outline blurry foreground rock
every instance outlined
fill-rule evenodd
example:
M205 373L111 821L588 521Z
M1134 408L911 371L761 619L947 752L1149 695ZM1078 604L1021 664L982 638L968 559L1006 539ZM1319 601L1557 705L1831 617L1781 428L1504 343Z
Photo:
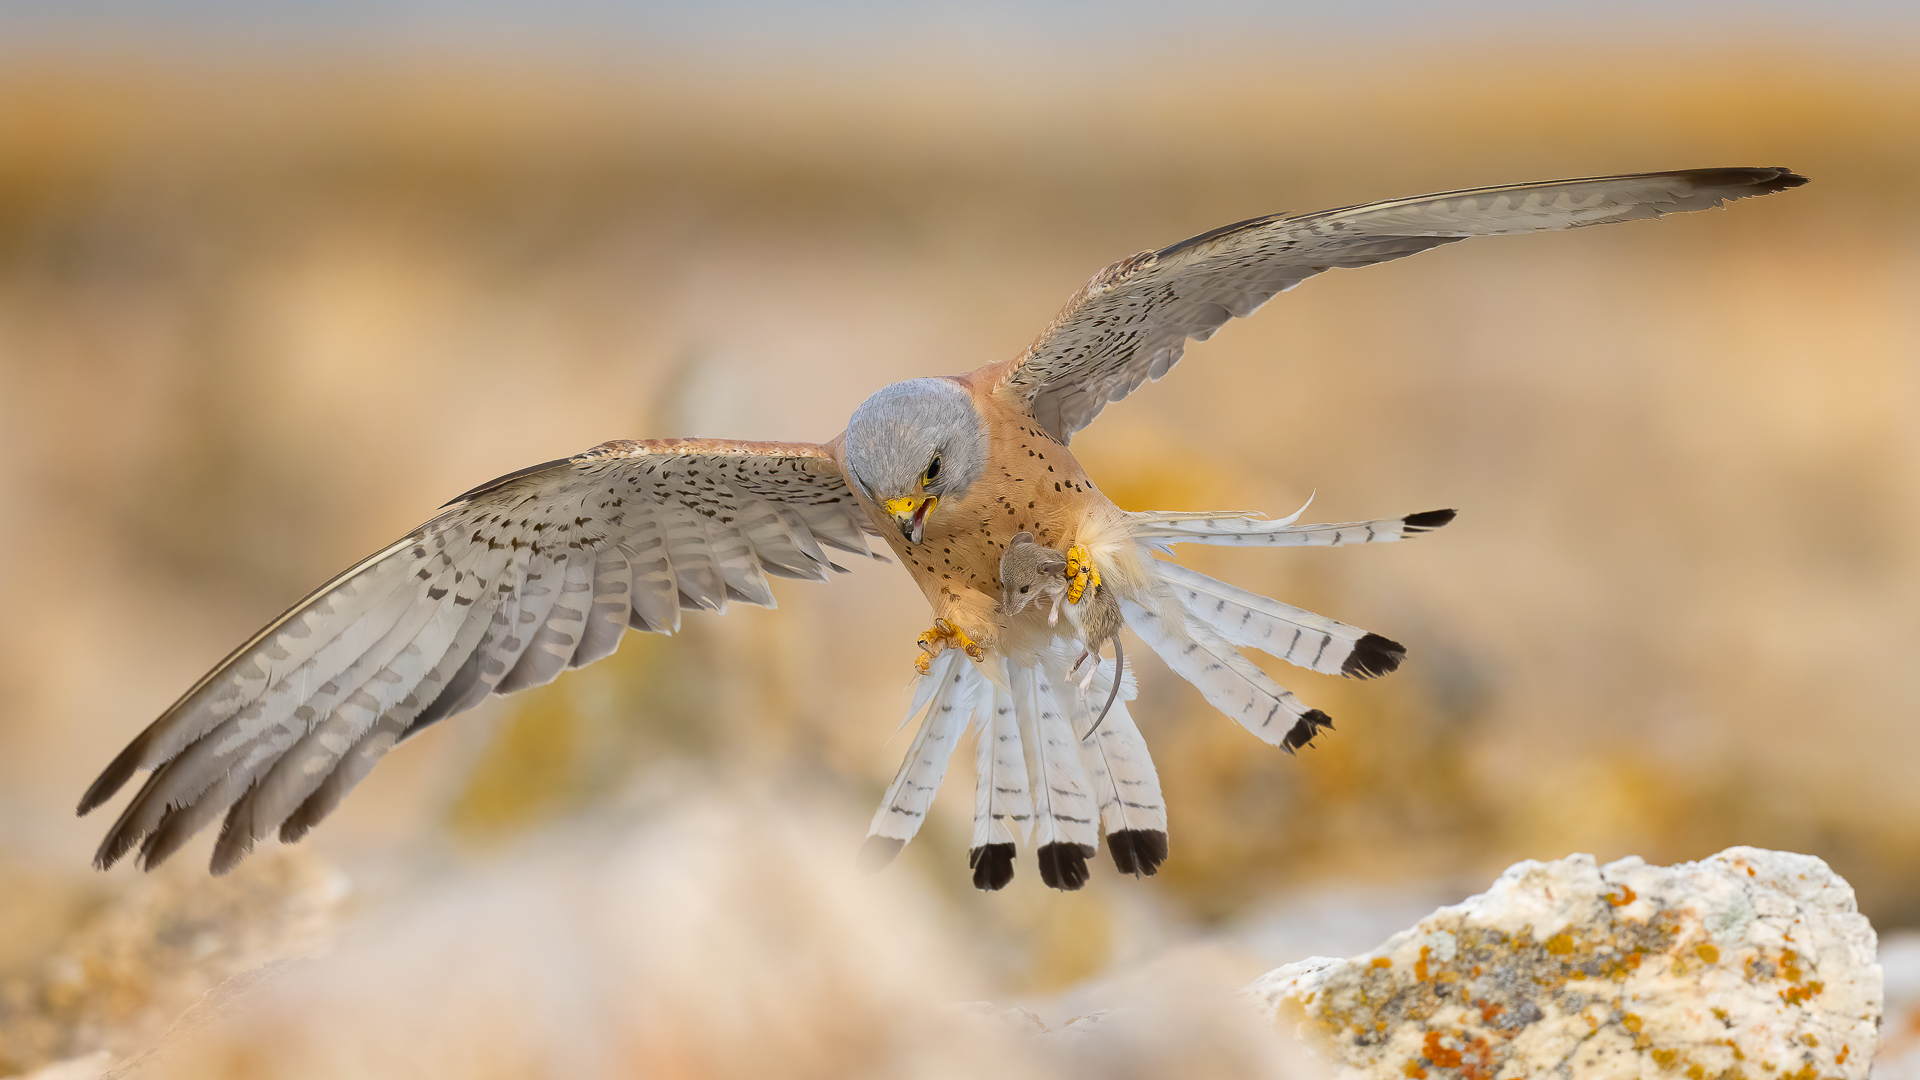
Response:
M1659 868L1630 857L1599 868L1587 854L1548 863L1525 861L1510 868L1487 892L1437 912L1369 954L1347 960L1316 958L1276 969L1247 990L1285 1026L1294 1027L1346 1077L1633 1077L1864 1078L1873 1059L1883 1002L1874 931L1856 909L1852 888L1815 857L1741 847L1695 863Z
M1181 1075L1191 1065L1211 1078L1302 1076L1287 1063L1299 1051L1278 1038L1235 996L1237 968L1198 957L1155 974L1137 994L1112 994L1118 1023L1057 1037L1005 1022L997 1012L955 1005L988 994L975 943L946 918L935 896L910 875L857 873L846 837L857 836L865 815L763 790L709 791L668 799L650 812L554 828L521 849L442 874L357 915L325 956L232 981L187 1015L153 1050L113 1065L112 1080L318 1080L434 1077L673 1078L893 1078L1133 1080ZM93 1060L47 1078L93 1080L102 1064Z
M183 859L153 875L127 875L117 893L98 900L49 952L0 977L0 1076L33 1069L61 1059L124 1055L154 1044L196 1003L233 978L279 960L308 955L325 944L345 892L344 878L302 849L270 852L227 878L209 878L202 867Z

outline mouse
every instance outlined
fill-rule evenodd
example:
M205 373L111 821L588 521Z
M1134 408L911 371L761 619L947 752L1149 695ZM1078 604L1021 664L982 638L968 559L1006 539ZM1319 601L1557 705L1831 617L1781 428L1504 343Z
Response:
M1067 556L1061 551L1039 544L1030 531L1017 534L1009 544L1001 561L1002 615L1009 617L1019 614L1027 605L1044 597L1049 604L1048 625L1055 626L1063 609L1086 648L1069 673L1077 672L1081 664L1093 661L1080 683L1083 694L1090 685L1102 646L1111 640L1115 649L1115 669L1109 697L1083 739L1094 736L1119 694L1124 656L1118 633L1124 624L1117 599L1104 584L1091 585L1078 603L1068 603Z

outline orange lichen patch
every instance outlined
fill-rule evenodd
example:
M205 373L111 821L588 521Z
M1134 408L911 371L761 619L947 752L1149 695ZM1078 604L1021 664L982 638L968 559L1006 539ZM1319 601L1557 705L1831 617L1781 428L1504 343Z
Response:
M1393 965L1390 958L1382 956L1373 958L1370 962L1370 966L1376 968L1389 968Z
M1658 1066L1663 1069L1670 1069L1677 1066L1679 1059L1679 1051L1667 1048L1652 1049L1649 1055Z
M1812 1033L1806 1033L1801 1036L1801 1041L1806 1045L1810 1047L1819 1047L1819 1042L1817 1036Z
M1644 919L1617 916L1602 927L1569 927L1546 938L1536 938L1530 927L1511 932L1453 923L1425 927L1451 934L1451 949L1423 945L1392 958L1406 963L1385 963L1373 956L1346 969L1337 983L1322 985L1312 1007L1302 1010L1304 1027L1328 1041L1335 1056L1406 1072L1406 1058L1376 1059L1372 1055L1386 1050L1388 1033L1408 1030L1426 1048L1411 1065L1435 1076L1487 1080L1509 1064L1515 1039L1555 1008L1584 1020L1589 1031L1619 1023L1618 1014L1594 999L1595 988L1605 995L1651 959L1692 957L1697 938L1681 938L1684 912L1661 910ZM1642 1053L1655 1048L1651 1037L1633 1032ZM1503 973L1497 983L1487 984L1482 977L1489 972Z
M1637 898L1637 894L1629 886L1622 884L1620 894L1609 894L1606 898L1609 904L1614 907L1620 907L1631 903Z
M1844 1043L1842 1047L1835 1057L1835 1065L1844 1065L1850 1055L1850 1045Z
M1437 1067L1459 1069L1465 1061L1460 1050L1442 1046L1440 1032L1430 1030L1426 1033L1423 1045L1423 1057Z
M1629 1013L1624 1015L1621 1022L1624 1028L1631 1032L1637 1034L1641 1032L1643 1025L1643 1019L1636 1014Z
M1689 1080L1704 1080L1705 1076L1705 1070L1699 1063L1690 1063L1686 1071Z
M1780 992L1780 996L1784 1002L1790 1005L1796 1005L1804 1003L1824 990L1824 983L1817 981L1811 981L1802 986L1792 986Z
M1782 977L1793 983L1802 982L1804 973L1798 964L1799 956L1792 950L1783 950L1781 960L1781 971Z
M1717 963L1720 954L1717 947L1711 943L1701 943L1693 950L1701 959L1709 963Z
M1427 1070L1420 1066L1417 1060L1409 1059L1403 1067L1404 1075L1415 1080L1424 1080L1428 1075Z

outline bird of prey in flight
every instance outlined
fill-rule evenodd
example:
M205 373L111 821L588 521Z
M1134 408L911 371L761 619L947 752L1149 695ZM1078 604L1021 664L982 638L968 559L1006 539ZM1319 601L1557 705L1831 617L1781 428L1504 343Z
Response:
M730 600L773 607L767 575L827 581L840 553L869 557L868 535L881 536L930 601L933 625L920 639L911 711L923 719L860 852L863 863L884 864L917 831L964 733L975 732L978 781L970 862L976 886L997 890L1012 878L1016 843L1032 846L1046 885L1078 889L1103 833L1121 872L1152 875L1168 855L1166 814L1150 754L1128 709L1132 682L1096 660L1092 685L1069 673L1085 644L1042 603L1002 616L1000 563L1010 539L1023 532L1066 555L1072 583L1062 602L1117 601L1127 628L1218 708L1264 741L1292 751L1332 725L1240 653L1253 648L1317 672L1364 678L1392 672L1406 653L1395 641L1207 577L1162 556L1181 543L1284 547L1397 541L1447 524L1451 509L1352 523L1302 525L1252 514L1127 511L1113 505L1073 457L1068 442L1107 406L1169 371L1187 347L1320 271L1381 263L1474 236L1553 230L1663 216L1799 186L1806 179L1784 168L1718 168L1497 186L1399 199L1305 215L1257 217L1123 259L1095 275L1021 354L961 375L911 379L884 387L854 410L845 432L822 444L687 439L616 441L506 475L460 495L420 527L329 581L239 647L134 739L83 795L82 815L111 798L139 769L151 772L106 836L94 860L103 869L136 848L149 869L222 816L210 868L224 873L272 832L288 843L306 834L396 744L434 722L611 654L629 629L673 634L683 609L724 611ZM1089 730L1116 677L1124 686L1096 733Z

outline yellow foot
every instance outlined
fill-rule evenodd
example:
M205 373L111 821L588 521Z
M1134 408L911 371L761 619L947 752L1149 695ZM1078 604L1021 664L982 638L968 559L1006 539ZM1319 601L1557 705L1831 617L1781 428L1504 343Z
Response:
M1085 546L1077 545L1066 552L1067 563L1066 574L1069 582L1066 598L1069 603L1079 603L1086 589L1100 586L1101 578L1091 561L1091 553Z
M957 647L963 649L969 658L979 662L986 656L982 647L963 631L943 619L936 619L933 627L919 636L916 642L922 651L915 661L915 667L921 675L929 674L932 659L948 647Z

